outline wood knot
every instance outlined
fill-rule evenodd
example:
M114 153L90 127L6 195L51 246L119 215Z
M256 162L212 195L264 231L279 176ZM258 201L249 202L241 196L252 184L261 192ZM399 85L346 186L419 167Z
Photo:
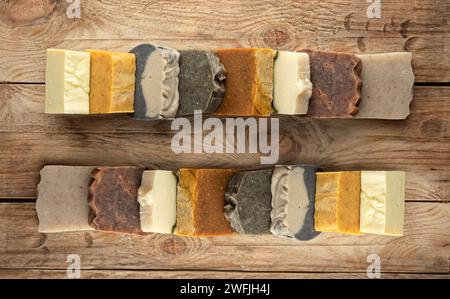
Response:
M86 243L86 247L88 248L92 247L93 243L93 239L90 233L86 233L85 232L84 237Z
M403 38L407 38L408 37L407 32L408 28L407 28L410 23L410 20L407 20L403 22L400 25L400 34Z
M31 24L47 16L52 13L58 1L54 0L17 0L15 1L3 1L0 4L0 20L4 23L11 26L18 26Z
M404 41L403 46L404 51L411 52L412 52L412 48L415 42L417 41L418 37L409 37Z
M430 119L425 121L421 124L420 129L423 135L427 137L436 137L440 136L443 131L443 122L437 119Z
M170 237L163 241L160 247L163 252L168 254L171 255L179 255L183 254L186 249L186 242L182 239L178 237L174 236L170 236Z
M287 29L285 28L272 28L266 31L265 31L263 35L262 35L264 43L268 46L272 48L275 48L280 47L284 45L289 41L290 37Z
M365 42L364 41L364 37L358 37L357 40L357 45L358 49L362 52L365 52L366 48Z

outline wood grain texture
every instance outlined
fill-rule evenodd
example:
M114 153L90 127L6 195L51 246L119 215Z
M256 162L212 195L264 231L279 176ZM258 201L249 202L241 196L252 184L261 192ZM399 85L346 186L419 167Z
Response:
M184 167L232 167L253 168L260 167L259 154L174 154L170 145L174 132L170 130L171 121L140 121L131 119L125 115L119 116L77 116L47 115L43 114L44 100L44 87L40 85L0 84L0 166L0 198L33 198L39 178L39 171L46 164L81 165L136 165L148 168L173 169ZM407 200L450 201L450 88L428 87L416 87L411 116L405 121L347 120L314 120L302 117L280 116L280 164L310 163L321 166L326 170L369 169L407 170Z
M34 204L20 204L2 203L0 207L0 269L67 269L66 258L68 254L80 254L82 269L100 270L104 269L143 270L208 270L282 272L365 272L367 268L367 255L374 253L380 255L382 272L419 273L449 273L450 204L446 203L406 203L405 237L392 237L371 235L359 236L351 236L329 233L324 233L312 240L304 242L281 238L272 235L260 236L245 236L241 235L204 238L194 238L155 234L143 236L95 232L50 234L42 234L37 231L37 219Z
M11 82L44 82L45 50L51 47L74 49L103 48L114 50L128 50L137 44L146 41L177 48L258 47L270 47L282 50L293 50L306 47L327 50L348 51L358 53L369 53L393 51L412 51L416 80L420 82L450 82L450 58L448 54L450 42L449 23L450 5L448 1L425 0L421 1L399 0L382 0L381 19L367 18L367 1L339 0L325 1L317 0L247 1L237 0L216 2L199 0L183 1L182 5L175 1L117 0L112 1L82 1L82 14L80 19L69 19L66 14L68 3L61 0L52 12L48 9L26 16L26 21L36 18L37 22L11 22L7 21L17 17L17 11L3 10L0 25L0 81Z

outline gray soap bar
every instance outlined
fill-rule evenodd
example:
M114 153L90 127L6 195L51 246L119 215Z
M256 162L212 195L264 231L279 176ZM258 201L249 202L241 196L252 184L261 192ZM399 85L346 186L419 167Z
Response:
M169 48L161 47L149 44L142 44L129 51L136 55L136 70L135 97L133 118L141 119L164 118L172 118L176 116L179 104L178 82L179 66L179 59L180 55L176 50Z
M242 171L234 175L230 180L225 195L225 217L230 222L231 226L236 232L244 234L266 234L270 233L271 217L270 219L271 207L271 185L272 169L267 170L249 171Z
M314 204L316 177L316 168L308 166L279 166L274 169L272 177L272 205L271 220L272 218L271 232L276 235L294 238L301 240L309 240L320 234L314 230Z
M224 66L220 63L219 59L213 52L198 50L185 50L180 52L180 58L179 89L180 101L177 116L188 115L192 115L195 110L200 110L204 113L210 113L215 112L222 102L225 91L224 82L226 74Z

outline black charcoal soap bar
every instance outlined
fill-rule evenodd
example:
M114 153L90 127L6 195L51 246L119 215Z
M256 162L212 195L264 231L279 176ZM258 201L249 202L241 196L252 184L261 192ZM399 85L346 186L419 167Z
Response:
M216 111L222 102L225 91L224 82L226 74L224 66L220 63L219 59L213 52L198 50L181 50L180 55L179 92L180 98L177 116L193 115L194 110L200 110L204 113L211 113Z
M272 168L267 170L249 171L242 171L234 175L230 180L225 195L225 217L230 223L234 231L243 234L269 234L271 222L271 186Z

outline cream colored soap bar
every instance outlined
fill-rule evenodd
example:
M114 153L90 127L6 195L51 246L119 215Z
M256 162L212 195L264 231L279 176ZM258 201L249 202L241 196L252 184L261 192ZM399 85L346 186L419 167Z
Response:
M356 55L362 60L362 67L361 78L363 82L361 94L361 101L359 107L359 112L354 118L381 119L405 119L410 113L410 104L413 99L413 94L414 76L411 64L412 54L408 52L401 52L397 53L376 54Z
M386 235L403 236L405 189L405 173L400 171L361 171L361 198L360 229L361 232Z
M148 171L144 171L142 176L141 185L138 191L138 201L140 205L140 216L141 228L143 232L168 233L172 233L173 230L176 223L176 207L177 181L176 177L172 171L154 170L150 170Z
M45 80L45 91L46 95L45 106L45 113L54 114L89 114L90 67L90 53L77 51L54 49L47 49L47 56Z
M310 80L310 68L309 55L306 53L279 51L274 62L274 93L273 104L274 108L278 114L306 114L308 110L309 100L312 94L312 84Z

